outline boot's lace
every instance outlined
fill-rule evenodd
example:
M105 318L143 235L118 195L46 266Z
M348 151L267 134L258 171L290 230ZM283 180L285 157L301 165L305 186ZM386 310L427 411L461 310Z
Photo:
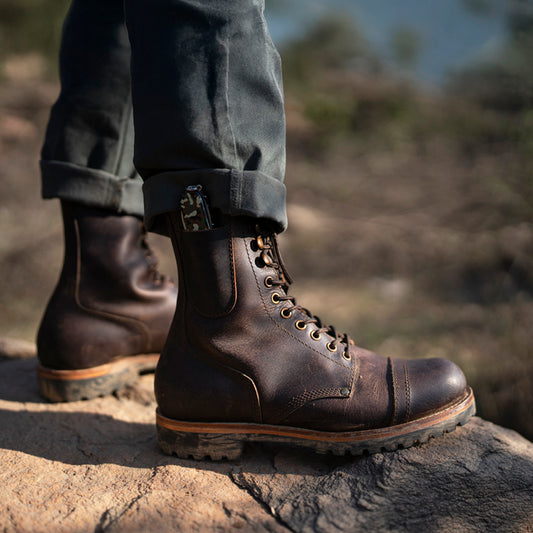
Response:
M153 250L150 246L147 240L147 233L143 226L141 237L141 246L147 259L148 265L149 275L153 282L157 284L162 284L166 281L166 276L158 271L158 266L159 262Z
M280 291L272 293L272 303L289 303L281 309L281 317L290 318L295 311L299 311L308 318L296 320L295 327L300 330L305 330L309 324L317 327L312 329L310 335L313 340L319 340L324 333L333 339L325 345L332 352L337 352L339 345L343 346L342 354L345 359L350 360L349 345L353 345L354 341L345 333L339 334L333 325L324 325L319 317L313 314L307 309L297 303L295 297L288 294L292 280L282 260L276 234L265 232L260 226L256 226L257 236L252 243L252 250L260 253L256 260L257 266L262 268L267 267L274 269L278 273L276 277L268 276L265 280L265 285L270 288L275 288Z

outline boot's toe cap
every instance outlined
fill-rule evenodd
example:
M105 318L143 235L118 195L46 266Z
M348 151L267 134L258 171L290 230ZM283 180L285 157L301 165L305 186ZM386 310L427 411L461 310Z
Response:
M405 369L406 388L408 396L409 411L408 418L414 419L437 412L458 402L467 395L468 387L465 376L459 367L451 361L443 359L406 360Z

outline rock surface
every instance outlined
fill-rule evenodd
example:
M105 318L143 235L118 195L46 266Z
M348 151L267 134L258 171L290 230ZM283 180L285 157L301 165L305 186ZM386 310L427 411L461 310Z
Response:
M38 394L35 376L36 359L0 358L0 462L0 532L102 532L231 531L346 531L481 532L492 531L533 532L533 445L515 433L478 419L450 434L417 448L368 457L348 458L325 457L288 449L250 448L238 463L194 462L161 455L155 442L152 376L143 376L138 385L116 396L66 404L43 403Z
M36 358L36 349L35 345L29 342L21 340L8 338L0 338L0 361L7 359Z

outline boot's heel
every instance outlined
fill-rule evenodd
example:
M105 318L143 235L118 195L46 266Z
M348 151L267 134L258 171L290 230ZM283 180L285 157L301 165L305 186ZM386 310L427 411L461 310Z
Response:
M180 458L184 459L188 459L192 458L196 460L210 459L216 461L224 459L231 460L237 459L241 456L243 448L243 442L238 435L214 433L206 433L186 432L168 428L161 425L158 414L157 429L158 443L162 451L169 455L175 455Z
M135 383L138 379L138 373L133 369L125 369L121 372L110 372L100 376L85 378L76 377L70 379L63 376L50 376L50 372L48 372L39 367L38 372L38 383L40 394L45 398L52 402L67 402L85 400L89 400L94 398L108 395L127 386Z
M123 360L86 369L74 370L55 370L39 365L37 369L37 374L39 390L42 396L52 402L65 402L87 400L111 394L137 382L140 373L154 370L159 356L154 354L122 358Z

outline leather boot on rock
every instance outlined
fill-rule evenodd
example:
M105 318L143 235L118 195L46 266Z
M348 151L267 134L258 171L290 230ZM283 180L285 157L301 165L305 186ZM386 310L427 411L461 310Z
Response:
M232 218L218 228L201 231L183 231L178 215L170 214L168 219L179 268L179 294L176 314L156 371L157 426L159 444L164 452L186 457L237 458L245 442L262 442L293 445L341 455L392 450L413 445L453 430L471 417L475 410L474 398L462 372L455 364L443 359L406 360L382 357L356 346L347 334L341 334L299 305L289 293L290 279L282 262L275 235L249 219Z
M118 216L107 211L62 201L65 242L64 262L60 278L45 311L37 337L39 389L42 395L52 401L72 401L91 398L112 393L137 380L139 373L154 370L169 329L177 300L177 287L157 271L155 259L145 240L146 235L142 222L134 216Z

